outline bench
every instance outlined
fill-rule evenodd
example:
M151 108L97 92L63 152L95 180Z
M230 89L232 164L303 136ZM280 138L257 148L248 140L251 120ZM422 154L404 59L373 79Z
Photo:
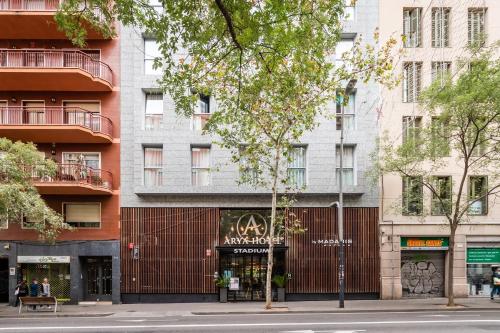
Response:
M43 306L41 305L50 306L54 306L54 313L57 312L57 307L58 303L56 297L51 296L35 297L31 297L25 296L27 297L19 297L20 300L19 313L20 314L22 310L23 306Z

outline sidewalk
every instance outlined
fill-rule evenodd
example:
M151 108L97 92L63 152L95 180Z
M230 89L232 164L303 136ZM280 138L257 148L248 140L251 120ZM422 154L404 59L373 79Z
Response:
M358 300L346 301L344 309L338 309L338 301L311 301L295 302L273 303L274 309L265 311L263 302L215 303L171 303L151 304L89 305L63 305L61 311L56 314L52 312L25 312L23 308L23 314L18 315L18 309L5 305L0 305L0 317L52 317L56 316L67 317L99 317L103 316L116 317L157 317L180 316L226 314L247 314L286 313L329 313L342 312L346 313L367 312L403 312L426 311L474 311L500 310L500 299L492 301L488 298L472 298L456 299L457 308L446 308L446 298L433 298L428 299L380 300Z

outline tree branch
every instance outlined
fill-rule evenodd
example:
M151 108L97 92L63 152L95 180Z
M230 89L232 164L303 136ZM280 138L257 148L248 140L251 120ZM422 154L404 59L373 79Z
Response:
M244 49L238 41L234 28L234 24L230 15L230 14L227 9L222 2L222 0L215 0L215 2L226 22L228 30L235 46L242 51Z

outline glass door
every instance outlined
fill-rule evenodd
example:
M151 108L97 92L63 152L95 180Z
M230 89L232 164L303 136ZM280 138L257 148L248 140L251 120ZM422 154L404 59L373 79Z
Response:
M112 288L112 265L110 257L92 257L90 258L86 258L84 262L84 276L85 300L96 301L107 301L111 300Z

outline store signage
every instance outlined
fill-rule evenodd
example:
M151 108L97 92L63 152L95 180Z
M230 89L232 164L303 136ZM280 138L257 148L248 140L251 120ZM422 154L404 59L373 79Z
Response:
M339 239L319 239L317 240L312 240L312 244L314 245L318 245L334 247L338 247L341 243ZM344 239L343 242L344 246L348 247L352 245L353 242L352 239Z
M467 248L467 263L495 264L500 264L500 248Z
M17 262L20 263L70 263L70 256L18 256L17 258Z
M220 231L220 245L226 246L257 245L268 245L271 240L269 235L270 225L270 211L266 210L249 211L247 210L226 210L221 214ZM284 242L284 237L280 235L277 231L275 236L272 240L274 244L280 244Z
M401 249L406 250L447 250L449 242L447 237L401 237Z
M264 254L269 253L269 249L267 248L234 248L233 251L234 254Z
M229 290L239 290L239 277L231 277L230 280L229 286Z

